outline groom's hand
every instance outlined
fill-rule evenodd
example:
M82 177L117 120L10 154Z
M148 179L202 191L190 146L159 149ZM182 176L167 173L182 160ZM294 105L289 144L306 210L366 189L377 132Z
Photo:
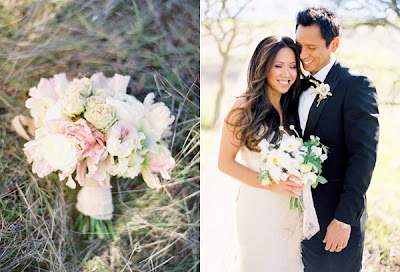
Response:
M336 220L332 220L327 229L327 232L325 237L322 243L326 243L325 250L332 252L339 252L345 248L347 246L351 231L351 225L347 228L342 228Z

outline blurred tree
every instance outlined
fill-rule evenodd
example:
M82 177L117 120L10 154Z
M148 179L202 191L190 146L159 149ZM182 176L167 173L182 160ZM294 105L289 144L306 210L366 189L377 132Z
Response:
M342 11L341 14L356 14L359 19L355 21L352 27L369 26L374 28L379 26L390 27L400 32L400 0L334 0L338 9ZM400 84L400 74L397 79L393 81L393 88L390 95L391 98L384 100L382 104L391 104L398 105L400 101L396 98L399 97L398 87Z
M400 1L396 0L356 0L339 0L337 4L346 6L352 6L351 10L358 10L359 14L361 10L365 14L366 18L364 21L358 23L357 26L362 25L367 25L375 27L378 26L385 26L387 25L392 27L399 31L400 31L399 25L395 21L394 23L394 18L400 18Z
M239 30L238 21L238 16L245 8L251 0L240 1L232 0L203 0L203 7L202 7L204 18L201 23L207 32L215 41L217 45L218 51L222 58L222 63L220 67L219 78L219 88L216 99L215 106L215 114L211 126L215 127L220 115L221 106L221 102L225 89L225 85L224 81L229 61L231 51L234 47L233 44Z

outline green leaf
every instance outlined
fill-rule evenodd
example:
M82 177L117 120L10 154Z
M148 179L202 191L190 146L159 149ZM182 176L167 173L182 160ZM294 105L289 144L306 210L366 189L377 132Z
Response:
M318 182L322 184L326 184L328 181L322 176L318 176L317 178L317 182Z

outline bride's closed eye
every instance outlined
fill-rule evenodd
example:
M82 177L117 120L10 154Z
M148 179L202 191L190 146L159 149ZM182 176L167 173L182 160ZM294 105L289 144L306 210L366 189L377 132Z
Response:
M289 68L295 69L298 67L295 65L290 66ZM282 65L275 65L274 67L278 68L282 68Z

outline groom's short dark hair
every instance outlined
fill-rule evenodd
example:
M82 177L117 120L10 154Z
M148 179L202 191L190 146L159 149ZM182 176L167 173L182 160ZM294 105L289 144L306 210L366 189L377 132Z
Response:
M339 36L339 31L340 25L339 20L336 15L336 14L322 7L314 7L312 8L308 8L305 10L301 11L297 14L296 23L296 31L299 25L305 26L309 26L313 24L318 24L320 28L321 34L326 43L327 48L331 42L334 38Z

